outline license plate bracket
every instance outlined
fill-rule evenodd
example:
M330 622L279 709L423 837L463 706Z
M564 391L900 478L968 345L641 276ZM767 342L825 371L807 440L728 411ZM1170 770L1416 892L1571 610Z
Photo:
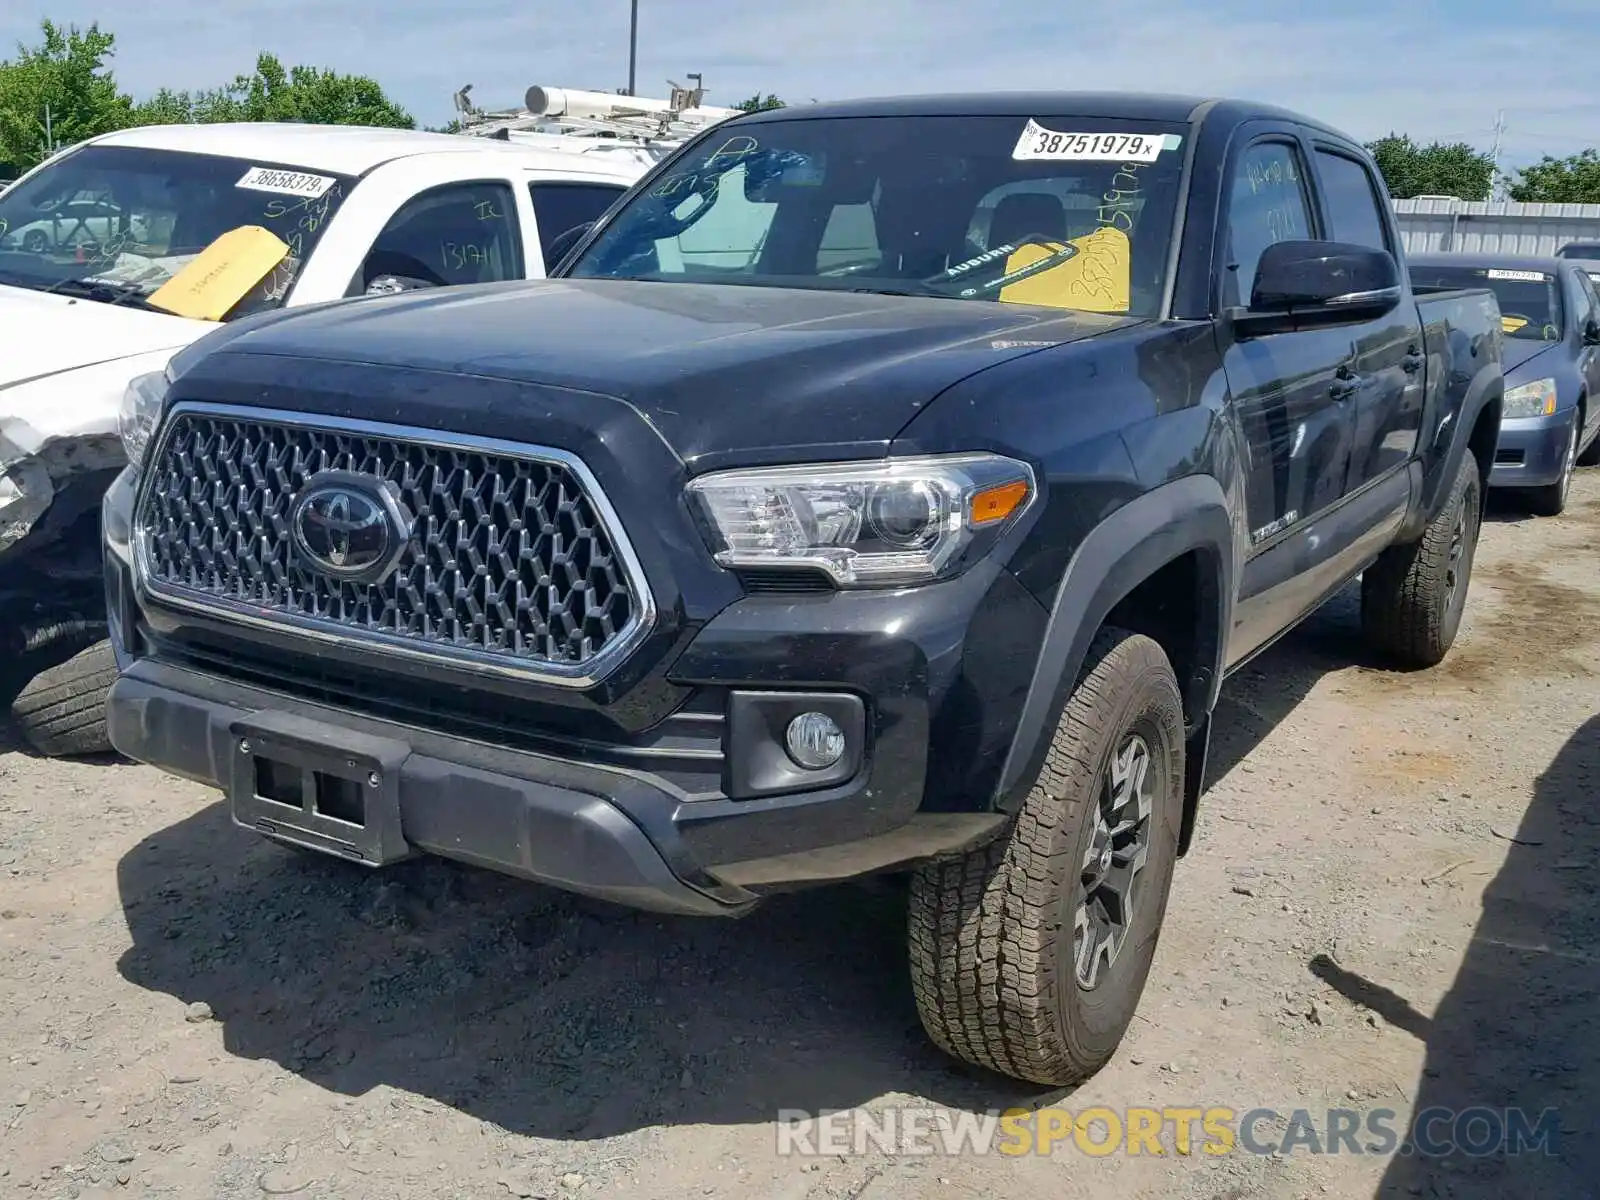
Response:
M414 855L403 834L399 798L400 770L412 751L405 743L346 730L285 713L256 713L230 723L233 747L228 793L234 823L276 839L378 868Z

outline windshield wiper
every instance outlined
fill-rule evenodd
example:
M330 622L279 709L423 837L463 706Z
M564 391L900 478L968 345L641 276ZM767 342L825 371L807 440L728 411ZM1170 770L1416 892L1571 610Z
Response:
M858 286L842 289L827 289L846 291L857 294L872 294L899 297L946 299L953 298L947 293L924 286L913 287L900 286Z
M150 311L164 311L151 304L142 288L137 284L69 277L40 290L48 294L76 295L110 304L128 304Z

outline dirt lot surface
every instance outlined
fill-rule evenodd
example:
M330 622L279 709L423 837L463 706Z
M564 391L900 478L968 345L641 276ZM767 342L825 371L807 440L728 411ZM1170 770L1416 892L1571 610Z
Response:
M1075 1095L1045 1094L953 1067L923 1040L908 989L900 901L890 887L841 889L786 898L739 922L676 920L619 911L433 861L378 874L290 854L231 826L213 794L133 764L41 762L7 745L0 754L0 1188L5 1197L586 1197L908 1200L925 1197L1586 1197L1600 1187L1600 636L1600 471L1587 471L1565 518L1533 521L1503 506L1486 525L1463 639L1442 669L1403 676L1363 665L1347 595L1226 688L1200 838L1179 870L1166 931L1140 1015L1115 1062ZM1307 1110L1326 1134L1328 1108L1410 1113L1429 1106L1558 1109L1560 1155L1448 1157L1290 1152L1088 1156L1067 1139L1052 1155L779 1157L773 1125L778 1111L927 1106L970 1112L1040 1104ZM1260 1144L1282 1135L1283 1122L1257 1127Z

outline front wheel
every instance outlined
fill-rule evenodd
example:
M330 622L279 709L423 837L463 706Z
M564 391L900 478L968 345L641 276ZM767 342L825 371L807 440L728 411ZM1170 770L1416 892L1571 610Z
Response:
M1558 516L1565 510L1578 457L1580 434L1581 414L1576 414L1561 460L1561 475L1554 483L1530 492L1528 498L1529 506L1535 514L1543 516Z
M65 637L59 645L76 652L43 670L26 683L11 704L11 717L35 751L46 757L71 757L104 754L113 751L107 729L105 709L110 687L117 678L116 660L109 640L101 639L79 650Z
M1418 541L1389 547L1362 576L1361 617L1364 634L1374 648L1405 666L1433 667L1443 659L1457 636L1469 586L1482 517L1482 490L1477 461L1468 453L1463 459L1445 503Z
M960 858L925 865L911 878L909 934L913 989L923 1025L936 1044L959 1059L1029 1082L1061 1087L1085 1080L1105 1065L1122 1039L1142 994L1166 911L1182 818L1185 743L1182 705L1173 670L1161 646L1147 637L1108 627L1098 635L1052 739L1046 761L1008 834Z

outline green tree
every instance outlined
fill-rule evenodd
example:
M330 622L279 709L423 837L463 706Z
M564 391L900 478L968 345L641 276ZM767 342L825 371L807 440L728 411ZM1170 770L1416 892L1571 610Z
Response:
M277 56L264 52L259 55L254 73L239 76L223 88L194 93L163 91L138 106L134 115L137 124L236 121L282 121L415 128L414 117L389 99L374 79L308 66L285 68Z
M131 98L119 91L106 64L113 52L114 36L92 23L85 32L72 25L64 28L47 19L41 23L43 41L33 48L19 43L16 58L0 62L0 159L20 171L32 167L53 149L126 126L133 115Z
M732 106L737 110L745 112L757 112L786 107L786 104L775 95L770 93L763 99L759 92L748 99Z
M1392 133L1368 145L1394 199L1405 199L1423 195L1445 195L1473 201L1488 199L1494 175L1493 158L1464 142L1419 144L1406 135Z
M1510 190L1511 199L1523 202L1567 203L1600 203L1600 150L1590 148L1562 159L1544 156L1539 163L1520 170Z

